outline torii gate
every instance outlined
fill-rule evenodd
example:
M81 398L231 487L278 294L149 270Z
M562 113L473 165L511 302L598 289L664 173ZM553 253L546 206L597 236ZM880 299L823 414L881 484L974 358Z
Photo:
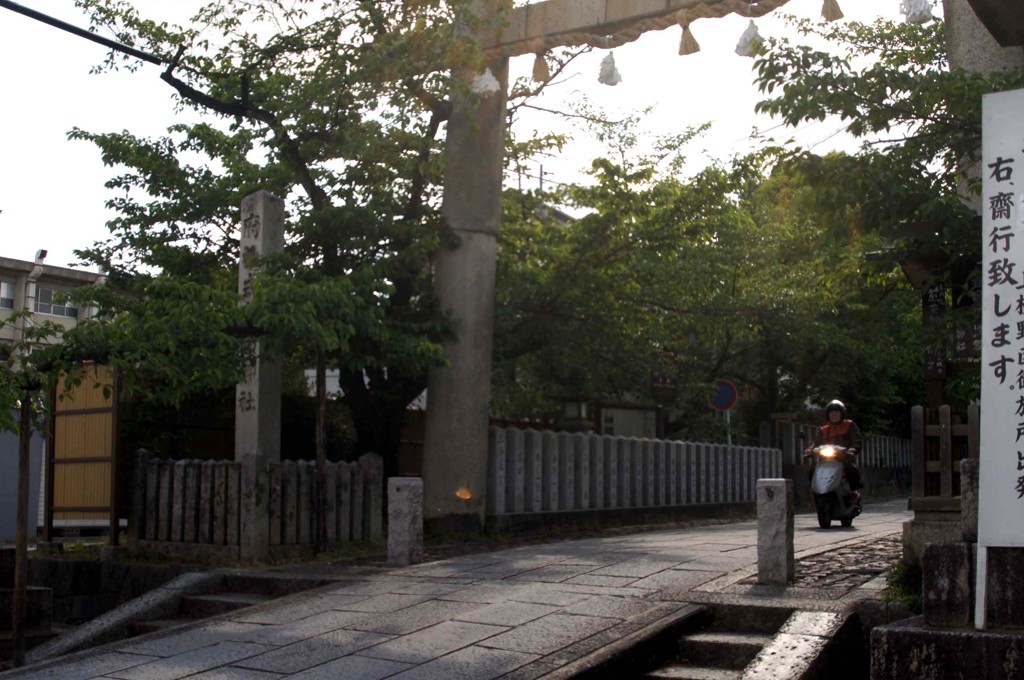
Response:
M432 370L428 381L428 403L423 463L425 517L432 526L445 531L472 532L482 529L485 510L496 253L501 211L502 175L509 57L565 46L588 44L608 49L634 40L647 31L663 29L676 24L686 25L698 18L721 17L734 13L747 17L761 16L786 4L786 0L550 0L512 9L511 0L473 0L471 8L476 40L488 59L490 69L500 86L493 94L474 94L469 86L476 73L465 70L457 74L452 113L448 125L442 211L448 224L460 239L459 248L441 251L435 261L435 290L442 307L454 320L457 337L443 344L449 367Z

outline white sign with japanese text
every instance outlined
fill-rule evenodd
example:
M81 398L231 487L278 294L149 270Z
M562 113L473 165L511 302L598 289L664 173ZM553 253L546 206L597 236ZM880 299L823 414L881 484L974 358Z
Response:
M1024 90L984 95L983 104L983 194L982 198L983 228L982 396L981 415L979 514L979 543L1000 546L1024 546L1024 493L1024 227L1022 223L1021 199L1024 194Z
M1024 458L1024 221L1024 90L984 95L983 102L982 187L983 277L981 414L979 468L979 510L976 626L985 628L985 590L988 547L1024 547Z

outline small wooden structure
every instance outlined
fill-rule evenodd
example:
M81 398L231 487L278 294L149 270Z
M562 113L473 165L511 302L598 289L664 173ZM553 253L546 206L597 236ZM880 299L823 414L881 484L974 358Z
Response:
M53 408L47 445L44 539L51 542L55 521L85 522L109 526L111 544L118 545L119 518L126 517L124 491L125 475L117 455L118 425L116 389L116 377L110 367L92 365L87 368L80 384L67 393L63 377L51 396Z
M917 564L926 543L961 540L961 503L960 460L967 458L979 458L980 408L976 404L968 407L966 421L953 415L950 406L944 405L935 410L916 405L912 410L912 491L909 508L914 511L914 518L904 526L904 559Z

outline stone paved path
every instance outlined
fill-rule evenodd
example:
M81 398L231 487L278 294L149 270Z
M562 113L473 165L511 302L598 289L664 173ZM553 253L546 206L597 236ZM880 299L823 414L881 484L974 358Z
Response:
M689 611L693 602L726 599L737 601L791 600L806 608L839 609L880 591L878 570L854 574L848 566L868 562L879 567L892 555L892 546L908 514L905 501L869 504L853 528L820 530L813 514L797 515L795 540L799 578L791 588L765 588L750 580L756 572L756 520L551 543L471 555L399 569L349 568L331 585L162 633L132 639L0 675L0 679L29 678L60 680L240 680L315 679L480 680L528 680L556 672L643 628Z

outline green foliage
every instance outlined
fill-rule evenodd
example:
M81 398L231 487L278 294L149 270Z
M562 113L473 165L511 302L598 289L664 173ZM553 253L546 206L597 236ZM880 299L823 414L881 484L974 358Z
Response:
M948 67L943 23L936 21L921 25L881 21L868 25L854 23L821 25L803 20L795 24L801 34L822 36L841 47L838 54L809 49L784 40L771 40L767 51L756 60L757 83L768 97L757 105L758 110L776 115L791 125L837 116L847 122L847 131L863 139L863 149L858 155L824 160L798 153L793 160L818 188L815 199L822 218L839 227L848 222L886 237L874 259L876 266L902 265L918 286L942 284L950 290L950 313L923 333L926 346L935 349L950 344L956 329L979 327L980 315L976 300L980 282L979 217L964 199L978 196L981 180L971 169L981 150L981 106L983 94L1024 87L1024 69L979 73ZM967 403L978 394L977 367L967 362L956 367L945 398L955 403Z
M903 604L916 614L920 614L922 610L923 576L920 565L910 563L900 560L886 572L885 577L887 588L884 595L885 601Z
M499 256L494 410L511 415L557 416L559 398L650 400L651 371L673 379L679 388L676 400L663 403L677 419L669 425L679 437L724 439L721 423L708 406L711 381L724 377L734 380L743 392L739 413L751 435L772 412L801 411L807 401L823 403L838 394L850 401L861 423L877 431L902 423L907 398L921 389L916 360L920 355L918 300L897 267L871 261L883 241L872 231L825 220L816 197L817 185L791 156L772 150L735 161L732 168L710 167L684 182L659 171L657 156L618 164L602 158L593 163L593 185L566 187L561 200L586 213L568 223L555 219L532 194L509 197Z
M346 401L356 418L360 449L394 456L404 406L424 388L427 369L443 362L439 342L448 329L430 290L430 260L445 238L439 209L441 168L439 131L448 114L449 67L476 64L479 57L461 35L454 19L464 9L462 3L315 1L288 2L209 1L182 27L142 18L132 4L118 0L77 0L95 28L170 62L162 78L177 92L179 108L191 115L159 138L75 130L69 136L98 145L105 163L119 172L106 183L115 194L108 204L118 215L108 224L111 237L79 255L109 273L106 286L79 292L81 304L94 303L105 316L79 325L68 337L69 355L94 354L125 368L125 396L178 407L193 395L215 393L235 383L256 339L263 351L311 367L321 354L340 372ZM264 260L252 302L240 308L237 292L238 206L243 197L262 188L287 199L285 254ZM113 53L98 70L131 67L131 60ZM388 422L389 439L381 438L378 427L361 421L379 416Z

